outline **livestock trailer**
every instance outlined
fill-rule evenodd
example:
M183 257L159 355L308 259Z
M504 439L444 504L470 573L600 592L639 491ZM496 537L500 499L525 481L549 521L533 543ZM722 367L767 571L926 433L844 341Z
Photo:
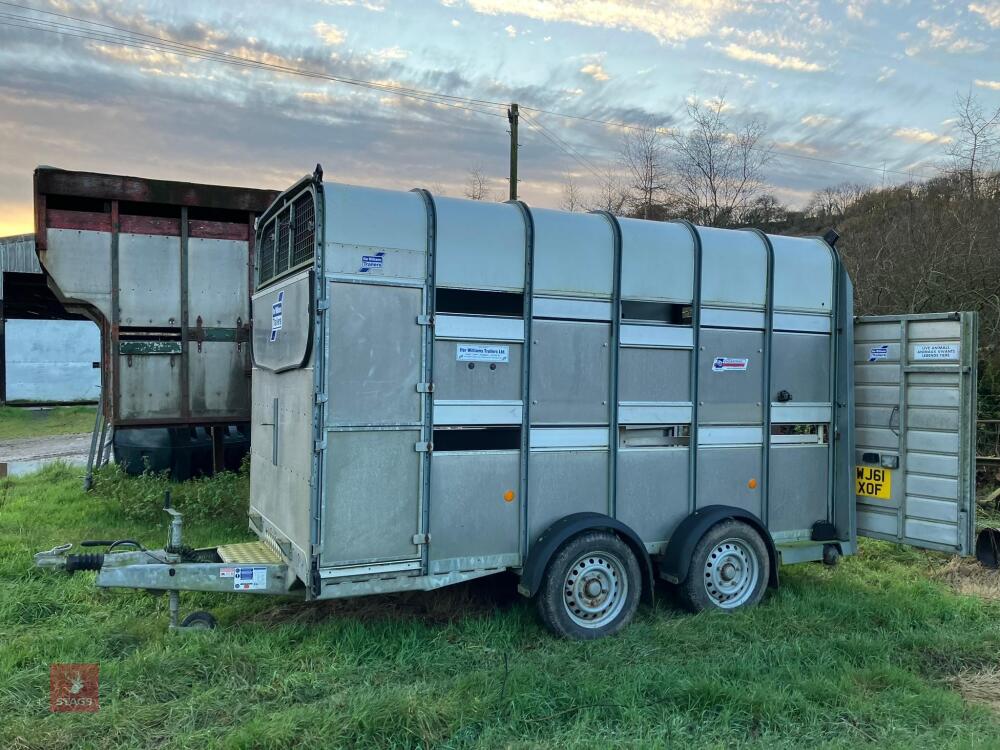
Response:
M98 571L97 585L172 591L171 623L177 625L177 590L296 593L308 600L438 588L506 570L518 573L520 594L535 598L544 624L563 637L595 638L624 628L659 578L675 586L690 608L732 611L753 605L778 581L780 564L836 559L854 552L859 535L967 555L973 547L976 318L973 313L853 318L852 285L835 248L836 237L799 238L527 207L523 202L490 203L325 183L320 169L282 194L258 220L252 331L252 429L250 526L261 542L191 551L182 545L177 511L167 548L68 556L63 548L39 555L39 564ZM211 623L199 612L187 624Z
M53 291L66 308L95 322L102 332L100 419L117 428L173 427L249 422L250 390L249 325L254 221L277 197L278 192L38 167L34 173L35 238L37 254Z

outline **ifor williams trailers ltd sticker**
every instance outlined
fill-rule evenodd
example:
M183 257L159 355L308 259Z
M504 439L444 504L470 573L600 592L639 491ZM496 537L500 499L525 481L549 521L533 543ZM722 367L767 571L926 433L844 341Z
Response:
M748 358L715 357L713 361L712 372L742 372L747 371L749 362Z

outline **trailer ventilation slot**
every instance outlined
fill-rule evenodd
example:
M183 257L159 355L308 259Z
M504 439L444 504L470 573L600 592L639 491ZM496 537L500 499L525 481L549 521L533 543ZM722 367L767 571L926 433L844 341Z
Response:
M498 427L468 428L464 427L445 429L435 429L433 435L433 451L437 453L448 452L473 451L518 450L521 446L521 427Z
M621 300L621 319L627 321L633 321L654 322L672 324L685 324L690 325L692 321L691 305L644 301Z
M481 316L523 317L523 293L517 293L475 290L438 288L436 292L436 312L464 315Z

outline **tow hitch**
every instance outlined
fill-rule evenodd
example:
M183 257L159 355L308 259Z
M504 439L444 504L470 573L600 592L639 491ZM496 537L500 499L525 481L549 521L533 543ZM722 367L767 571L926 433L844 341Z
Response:
M297 579L278 553L262 542L226 545L208 548L194 549L183 544L183 516L171 506L169 492L165 496L164 510L171 518L167 545L161 549L148 549L133 539L82 541L79 546L83 548L103 548L104 552L85 552L70 554L73 544L63 544L35 555L36 567L74 573L78 571L97 571L96 585L101 588L125 588L140 589L158 594L167 591L169 598L169 626L171 630L210 629L215 627L215 618L207 612L195 612L180 620L180 591L224 592L258 594L288 594Z

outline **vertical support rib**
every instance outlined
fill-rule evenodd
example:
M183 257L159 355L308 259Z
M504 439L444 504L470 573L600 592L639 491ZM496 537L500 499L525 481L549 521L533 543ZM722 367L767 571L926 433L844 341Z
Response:
M694 277L693 281L691 319L693 344L690 365L691 423L689 429L689 459L688 510L689 514L696 510L697 500L698 435L698 382L700 358L701 294L702 260L702 248L700 236L695 225L688 221L681 221L691 234L694 245Z
M189 218L188 209L185 205L181 210L181 233L179 250L180 254L180 297L181 309L180 314L181 336L180 413L182 418L189 419L191 414L189 330L189 290L188 286L189 242Z
M530 389L530 368L532 333L533 291L534 226L530 208L522 201L513 202L522 213L525 229L525 254L522 309L524 328L524 341L522 349L521 389L522 409L522 425L521 429L519 490L520 496L519 519L519 553L522 564L527 557L530 541L528 537L528 491L530 448L530 410L531 406Z
M419 532L425 540L429 539L429 507L431 491L431 477L433 444L433 388L422 394L422 412L421 441L432 447L421 455L420 515ZM436 210L433 198L429 191L422 189L415 190L423 199L427 213L426 264L426 275L424 293L423 314L432 320L436 309L435 299L436 291ZM422 366L422 382L433 383L433 359L434 325L422 326L423 361ZM429 541L421 545L421 558L422 574L427 576L429 569Z
M620 351L621 305L622 236L620 224L612 213L605 211L598 212L605 217L611 226L614 246L611 333L609 392L609 434L608 515L617 518L617 484L618 434L618 382Z
M743 230L750 231L760 238L765 247L767 258L766 267L765 315L763 353L762 414L762 474L759 485L761 492L761 519L767 527L769 520L769 471L771 440L771 377L773 342L774 280L774 252L772 244L766 234L758 229Z

